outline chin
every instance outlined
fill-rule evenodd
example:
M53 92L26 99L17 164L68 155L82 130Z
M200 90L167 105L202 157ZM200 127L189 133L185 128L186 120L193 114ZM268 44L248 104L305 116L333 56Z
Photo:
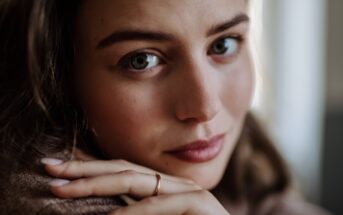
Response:
M211 162L206 163L189 165L189 166L182 168L182 171L179 171L180 175L193 181L204 189L210 190L214 188L219 184L223 177L227 167L228 161L227 161L230 156L228 156L232 153L230 153L225 156L220 156L216 159Z
M210 162L198 163L197 164L193 163L187 163L185 166L185 162L177 163L173 160L174 166L168 165L169 168L160 169L167 174L173 175L177 177L180 177L188 179L194 182L198 185L205 189L210 190L216 187L221 181L225 171L227 167L228 156L220 156L217 158Z
M210 190L216 187L222 179L223 173L222 171L218 171L219 168L211 168L210 170L217 170L215 171L209 171L209 169L206 168L204 172L204 169L199 170L199 169L196 171L188 169L190 171L183 172L180 176L188 179L193 181L204 189Z
M221 179L221 177L213 178L208 178L208 176L205 178L204 176L203 178L191 179L192 180L197 184L203 188L204 189L210 190L216 187L219 183Z

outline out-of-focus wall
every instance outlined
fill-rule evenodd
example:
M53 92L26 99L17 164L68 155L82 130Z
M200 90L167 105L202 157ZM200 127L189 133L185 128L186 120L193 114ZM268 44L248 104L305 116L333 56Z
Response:
M262 94L259 107L264 118L279 148L289 164L293 173L296 187L305 194L307 199L328 209L335 214L343 214L343 206L342 202L343 192L343 0L264 0L259 2L263 2L263 32L262 41L267 52L260 52L263 56L263 64L258 68L265 80L262 84Z
M325 119L324 146L323 150L324 152L323 161L322 200L323 206L327 208L336 214L343 214L343 206L342 202L343 192L343 11L343 0L327 0L327 28L328 32L327 39L327 50L326 85L326 110Z
M322 170L322 144L323 126L325 99L325 46L326 0L264 0L264 15L265 43L267 51L267 67L270 83L269 89L272 93L272 119L269 125L275 141L289 164L294 177L294 186L310 200L316 203L320 203Z

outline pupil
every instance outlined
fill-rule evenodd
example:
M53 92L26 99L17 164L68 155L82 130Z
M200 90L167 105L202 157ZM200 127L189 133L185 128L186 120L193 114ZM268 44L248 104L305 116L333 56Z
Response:
M134 57L133 58L131 62L132 67L135 69L144 69L149 63L147 59L149 57L145 54L140 54Z
M228 44L225 42L227 41L221 41L219 42L215 45L214 52L218 54L222 54L225 53L228 47L227 48Z
M137 60L139 64L143 63L144 61L145 60L141 58L137 58L139 59Z
M217 46L217 50L218 48L219 50L223 48L223 44L218 44Z

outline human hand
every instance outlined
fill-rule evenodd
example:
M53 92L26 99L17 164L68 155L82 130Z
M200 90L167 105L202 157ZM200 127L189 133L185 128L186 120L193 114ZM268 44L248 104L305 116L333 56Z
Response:
M78 151L78 157L84 160L62 161L51 159L43 159L42 162L45 163L45 169L51 175L61 179L56 179L51 182L51 191L56 195L63 198L74 198L90 196L111 196L123 194L127 194L143 200L124 208L115 210L112 214L149 214L153 215L162 214L214 214L218 215L223 214L228 214L219 202L209 191L205 190L190 180L157 172L151 169L122 160L93 160L96 158L83 154ZM159 196L152 196L156 186L156 173L161 174Z

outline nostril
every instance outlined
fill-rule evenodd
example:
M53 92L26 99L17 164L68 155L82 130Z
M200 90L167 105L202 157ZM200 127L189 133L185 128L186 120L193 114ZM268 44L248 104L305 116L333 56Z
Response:
M182 122L185 124L194 124L198 122L195 118L185 118L187 119L183 119Z
M200 106L202 105L193 106L193 108L186 109L180 110L176 113L178 120L188 124L197 123L199 123L209 121L215 117L219 111L219 106L214 103L210 103L206 105L208 107L204 107L205 105Z

